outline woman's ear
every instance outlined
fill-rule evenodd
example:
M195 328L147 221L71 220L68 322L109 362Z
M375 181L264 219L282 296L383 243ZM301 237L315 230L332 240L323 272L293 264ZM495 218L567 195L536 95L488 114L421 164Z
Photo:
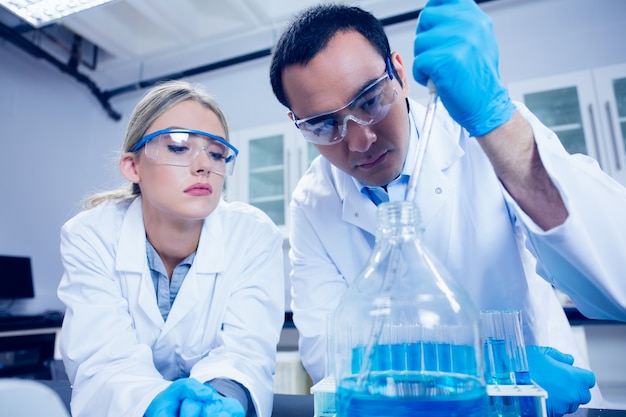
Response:
M140 178L139 173L137 167L137 163L136 154L128 152L121 157L120 162L120 170L123 176L129 181L133 183L140 183Z

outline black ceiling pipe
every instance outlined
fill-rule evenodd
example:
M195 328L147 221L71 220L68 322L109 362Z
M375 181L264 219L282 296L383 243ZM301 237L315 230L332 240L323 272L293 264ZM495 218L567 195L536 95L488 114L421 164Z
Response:
M150 87L164 80L177 79L207 72L250 61L271 55L271 48L260 50L206 65L159 77L131 84L106 91L101 91L91 79L78 71L75 65L62 62L22 36L15 30L0 22L0 35L25 51L38 58L44 59L87 86L97 99L110 117L117 122L121 119L121 115L112 108L109 101L114 96ZM387 26L417 19L422 9L381 19L382 26ZM495 0L474 0L479 4Z
M43 59L56 67L63 72L68 74L73 77L82 84L86 85L112 119L117 121L121 119L121 115L112 108L109 102L109 97L105 96L96 84L88 77L78 71L75 65L71 65L62 62L35 44L23 37L17 32L0 22L0 35L12 43L16 46L29 53L36 58Z
M127 85L103 92L104 96L108 98L121 94L152 86L164 80L177 79L189 76L200 74L257 59L271 55L272 49L268 48L229 59L179 72ZM379 20L384 26L395 24L417 19L421 10L409 12ZM478 4L481 0L476 0ZM491 1L489 0L482 0L483 1Z
M272 50L268 48L221 61L163 76L153 78L103 92L103 95L108 99L117 95L145 88L150 87L162 81L167 80L178 79L195 75L223 68L271 55Z

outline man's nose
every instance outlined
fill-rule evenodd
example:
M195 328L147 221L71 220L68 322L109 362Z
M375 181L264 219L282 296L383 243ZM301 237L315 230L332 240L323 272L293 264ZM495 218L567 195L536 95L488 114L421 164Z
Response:
M370 125L363 125L353 120L346 120L344 128L345 136L344 140L348 143L349 150L355 152L366 152L376 140L376 135L372 130Z

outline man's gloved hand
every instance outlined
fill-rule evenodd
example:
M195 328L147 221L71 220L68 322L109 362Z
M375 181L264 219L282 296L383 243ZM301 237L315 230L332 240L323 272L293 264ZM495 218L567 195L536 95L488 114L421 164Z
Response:
M559 417L568 413L572 413L578 409L579 405L588 403L591 399L590 389L595 385L595 376L591 371L572 366L574 359L571 355L562 353L556 349L548 347L529 345L526 349L531 379L548 393L546 404L549 417Z
M493 31L491 19L478 7L474 0L429 0L419 16L414 45L414 53L413 74L416 81L426 87L429 78L436 87L441 100L454 120L466 129L472 137L483 136L508 121L512 116L515 109L506 89L500 82L498 66L498 48Z
M213 387L208 384L203 384L192 378L182 378L175 381L167 388L157 395L153 400L146 411L143 417L206 417L210 416L223 417L244 417L244 413L242 405L235 399L221 396Z

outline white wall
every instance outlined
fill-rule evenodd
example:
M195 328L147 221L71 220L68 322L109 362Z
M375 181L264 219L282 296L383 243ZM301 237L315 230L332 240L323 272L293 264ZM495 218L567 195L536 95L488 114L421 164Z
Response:
M59 229L64 222L79 211L82 198L89 193L114 186L121 182L116 163L116 152L122 140L129 112L143 92L129 93L112 99L112 106L124 116L120 122L112 121L85 87L42 60L36 59L0 40L0 225L0 254L23 255L32 257L36 299L16 303L13 313L40 312L48 309L59 310L63 308L56 296L56 288L62 272L59 256ZM481 6L492 16L500 47L500 68L503 79L509 82L626 62L626 0L497 0ZM193 81L204 82L223 105L233 130L277 123L285 120L285 111L272 96L268 78L269 57L195 77ZM600 376L621 391L624 386L624 373L615 376L616 362L602 363L603 358L615 358L621 370L626 367L623 352L625 326L615 326L596 336L602 328L592 328L589 347L593 365ZM411 66L414 22L407 22L387 28L393 48L402 54L406 66ZM413 95L419 99L425 96L424 89L412 82ZM610 335L618 332L621 338L611 339ZM10 278L0 275L0 281Z
M85 86L43 61L35 59L10 44L0 41L0 176L0 254L23 255L32 257L36 296L34 300L18 302L13 312L33 312L63 308L54 293L62 271L58 251L60 225L80 210L80 200L91 192L114 186L121 182L116 163L116 152L122 140L129 113L143 91L113 97L112 106L124 116L119 123L111 120ZM504 80L508 82L626 62L626 0L497 0L481 5L492 16L500 47L500 68ZM285 110L273 97L268 79L269 57L197 76L191 80L205 83L222 104L234 130L275 123L285 120ZM408 22L387 27L392 47L400 52L407 66L411 66L412 46L415 22ZM412 89L416 98L424 97L424 89L412 82Z

